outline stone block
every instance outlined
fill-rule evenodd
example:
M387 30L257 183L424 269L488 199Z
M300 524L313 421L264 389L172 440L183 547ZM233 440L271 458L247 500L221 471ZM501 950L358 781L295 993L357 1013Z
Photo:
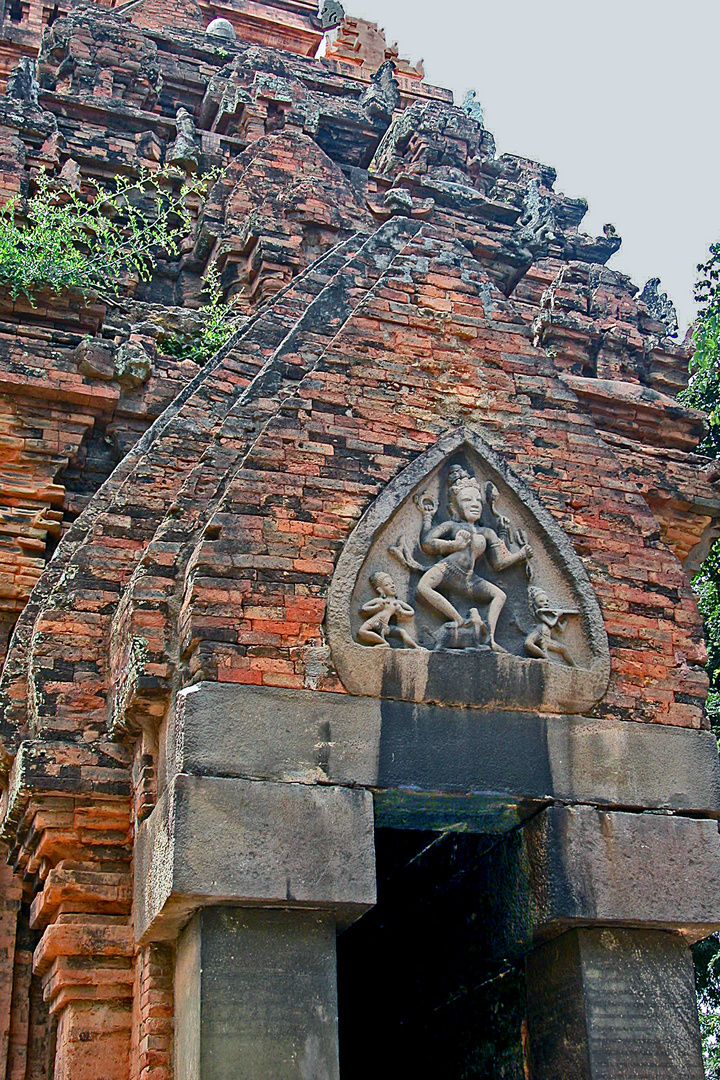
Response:
M695 994L693 964L688 948L679 936L654 930L583 929L569 932L537 949L527 958L528 1022L532 1080L605 1080L625 1078L641 1080L704 1080Z
M553 807L547 808L497 846L487 859L487 885L491 887L496 920L495 946L500 954L519 954L573 926L602 925L661 929L681 934L690 944L720 928L720 839L716 821L649 813L637 814L601 811L587 807Z
M147 941L173 937L195 908L229 902L237 906L322 909L344 923L352 922L375 903L375 879L372 795L346 788L257 782L228 778L178 775L174 779L138 833L136 865L135 927L138 940Z
M131 341L120 346L115 355L114 368L114 375L122 386L129 389L136 388L143 385L149 377L152 369L152 360L142 345Z
M168 780L178 771L305 783L329 782L367 786L377 784L381 729L381 702L377 699L282 688L234 686L204 682L179 693L175 711L168 726L165 759Z
M111 380L114 376L114 349L111 343L105 342L97 339L83 338L75 350L75 356L78 361L78 370L84 375L103 380Z

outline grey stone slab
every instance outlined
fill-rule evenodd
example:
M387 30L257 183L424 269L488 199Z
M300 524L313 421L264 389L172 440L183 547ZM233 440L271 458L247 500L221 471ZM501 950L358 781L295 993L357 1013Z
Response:
M324 909L346 924L375 904L375 880L372 796L367 792L345 788L250 781L232 778L177 775L139 831L136 848L135 928L138 941L173 937L193 909L203 906L230 903L240 906L253 906Z
M317 913L208 908L198 913L181 935L178 946L175 980L175 1078L184 1080L338 1080L337 1001L334 921Z
M264 687L240 687L204 682L179 693L174 716L168 728L166 747L167 775L188 772L308 783L355 783L368 787L376 782L381 725L380 700L328 693Z
M582 929L568 933L536 949L526 960L529 1041L532 1080L704 1080L692 961L687 945L677 935L651 930Z
M592 719L574 718L568 723L547 722L547 745L554 792L558 799L575 802L590 802L630 807L665 808L713 814L720 812L720 764L713 732L629 722L610 722Z
M716 821L650 813L609 812L586 807L553 807L543 810L494 849L487 860L488 887L492 892L496 923L495 944L500 953L521 954L539 942L579 925L632 926L669 930L683 935L691 943L720 928L720 838Z
M632 809L660 808L711 816L720 814L720 765L712 733L657 725L420 704L314 691L232 686L204 683L181 693L166 732L166 776L182 772L299 782L357 785L391 794L377 803L388 813L387 824L410 828L423 818L422 793L466 796L469 828L484 817L498 822L498 829L511 827L545 802L556 801Z

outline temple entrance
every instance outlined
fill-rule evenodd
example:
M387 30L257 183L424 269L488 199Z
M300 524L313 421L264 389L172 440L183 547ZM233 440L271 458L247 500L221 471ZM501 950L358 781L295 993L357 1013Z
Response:
M464 833L451 829L435 833L381 828L376 831L378 906L340 935L337 942L339 1009L340 1073L342 1080L359 1080L370 1075L383 1079L407 1074L418 1078L442 1076L444 1080L521 1080L523 1076L524 975L522 965L492 957L489 886L484 873L484 857L499 839L496 835Z
M598 1080L602 1077L703 1080L689 939L715 923L717 908L707 879L688 872L695 865L718 866L716 820L705 815L641 813L598 807L587 799L593 776L607 799L606 770L620 741L625 767L612 790L613 804L637 805L637 778L663 776L658 802L677 768L690 777L702 742L716 756L713 735L657 733L640 724L595 727L575 718L492 713L340 695L207 685L186 695L173 717L173 774L137 841L137 881L160 884L136 891L136 937L153 942L177 938L174 978L175 1080L289 1080L411 1076L447 1080ZM283 778L309 776L326 746L324 785ZM283 779L249 779L243 775L276 771ZM691 802L702 811L702 785Z

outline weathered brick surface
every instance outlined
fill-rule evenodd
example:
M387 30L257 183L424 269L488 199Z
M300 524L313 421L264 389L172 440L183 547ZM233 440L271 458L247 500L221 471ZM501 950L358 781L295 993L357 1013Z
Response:
M173 1034L173 993L174 949L167 945L151 945L140 949L136 956L134 997L133 1034L131 1057L131 1075L139 1080L161 1080L170 1074L172 1066Z
M6 865L2 870L2 905L0 911L0 1061L4 1062L8 1060L11 1035L13 982L14 958L17 942L17 924L22 892L19 880L13 875L10 867Z
M0 910L0 1061L7 1077L46 1078L53 1052L55 1080L169 1080L172 1055L172 948L135 946L130 928L134 831L156 802L159 734L177 691L197 679L343 692L325 641L325 605L338 554L364 510L404 467L460 422L474 427L544 504L571 540L598 597L610 642L612 675L595 717L700 728L706 683L700 620L687 577L716 529L720 505L710 464L694 454L703 418L674 400L685 381L688 353L630 281L605 265L620 239L581 233L585 204L554 191L554 170L511 154L497 157L492 136L388 45L375 25L348 16L325 36L310 0L222 6L145 0L124 12L92 4L54 10L31 1L15 24L7 4L0 32L0 83L11 77L0 105L0 196L25 196L42 167L76 185L153 167L173 156L180 107L192 116L196 144L177 159L180 169L225 169L200 204L179 257L161 259L151 283L127 280L117 306L48 293L35 306L0 294L0 649L15 627L0 683L0 734L7 795L3 831L9 860ZM241 319L229 344L203 368L168 354L167 339L198 326L203 275L215 259ZM127 342L146 351L146 375L130 378L117 358ZM237 40L208 37L204 26L216 15L232 21ZM36 86L25 67L10 75L20 57L39 54Z
M329 61L323 70L302 55L316 48L321 36L308 4L300 2L267 20L260 5L247 5L238 15L239 40L219 45L204 37L204 16L182 4L175 20L167 6L144 2L133 17L94 7L56 13L40 47L39 26L48 24L49 12L32 7L22 30L40 51L38 67L39 98L28 97L26 84L15 79L0 105L3 129L0 192L4 197L27 193L37 168L102 180L160 162L175 137L178 107L197 113L198 147L202 166L227 165L228 172L206 202L197 236L190 237L179 260L162 264L151 289L129 282L138 299L156 302L154 307L128 299L116 313L71 297L43 296L33 309L26 300L0 296L0 430L3 449L2 500L5 517L0 549L0 652L61 533L113 467L197 370L191 363L177 361L163 353L163 342L173 330L193 325L181 305L198 306L202 273L211 255L225 271L228 296L240 291L238 311L251 312L332 244L373 221L363 190L343 176L338 164L367 165L391 118L361 104L370 75ZM119 346L128 340L144 346L152 365L144 387L127 386L115 376L113 360ZM99 346L91 356L81 353L85 334L95 335ZM4 28L8 49L19 33L6 13ZM264 137L287 127L287 140L265 143ZM249 46L249 42L292 50L295 56ZM416 78L413 85L424 94L424 84Z

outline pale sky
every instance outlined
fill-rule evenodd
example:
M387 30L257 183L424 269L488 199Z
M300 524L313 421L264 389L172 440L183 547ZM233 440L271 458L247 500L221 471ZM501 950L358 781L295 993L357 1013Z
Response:
M494 133L499 152L517 153L551 165L558 171L556 190L588 200L589 209L581 228L595 235L610 221L624 240L609 265L630 275L638 286L655 275L678 309L682 334L694 315L692 295L697 263L704 260L709 244L720 237L720 78L717 65L720 45L720 0L494 0L344 0L347 13L377 21L409 60L424 59L427 81L453 89L458 105L469 88L474 88L484 110L486 127Z

